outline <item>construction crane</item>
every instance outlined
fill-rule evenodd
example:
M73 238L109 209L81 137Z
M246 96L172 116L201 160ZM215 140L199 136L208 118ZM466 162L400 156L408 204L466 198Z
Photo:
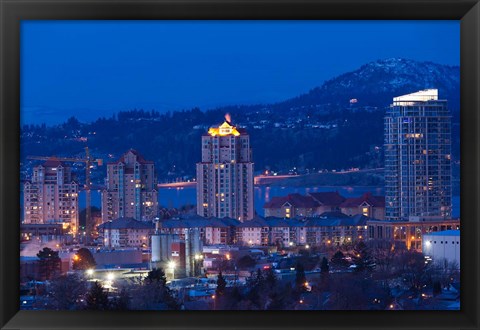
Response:
M85 182L84 189L86 193L86 223L85 227L86 241L86 245L90 244L91 226L92 228L91 219L91 192L90 171L92 163L97 163L99 167L103 165L103 159L93 159L90 155L89 148L85 146L85 158L67 158L51 156L52 157L38 156L27 156L27 159L36 160L55 160L63 162L80 162L85 163Z

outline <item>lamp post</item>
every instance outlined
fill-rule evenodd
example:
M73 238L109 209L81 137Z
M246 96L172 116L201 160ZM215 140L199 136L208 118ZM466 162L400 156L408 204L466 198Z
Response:
M168 267L171 269L172 275L172 279L176 278L174 276L174 272L176 265L177 264L173 261L171 261L168 263Z

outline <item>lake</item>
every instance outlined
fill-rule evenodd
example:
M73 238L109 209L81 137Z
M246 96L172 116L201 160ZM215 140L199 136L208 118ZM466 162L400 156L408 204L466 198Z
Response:
M345 197L356 197L360 196L366 192L372 192L373 195L384 195L384 187L368 187L330 186L303 187L260 186L255 186L255 208L258 214L264 216L263 205L276 196L284 196L293 193L306 194L310 192L320 192L337 191ZM159 202L162 207L173 208L178 208L184 205L191 205L196 204L196 187L184 187L180 188L159 188ZM452 196L452 214L455 218L460 216L460 196ZM91 196L92 206L101 207L101 195L100 191L92 191ZM79 201L81 210L85 207L85 192L81 191L79 195ZM21 195L21 204L23 204L23 192Z

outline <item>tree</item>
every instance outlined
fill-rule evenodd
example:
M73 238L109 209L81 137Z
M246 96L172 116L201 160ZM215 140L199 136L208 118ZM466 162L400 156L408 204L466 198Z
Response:
M355 270L359 272L362 271L373 271L376 265L370 250L366 244L361 240L355 247L353 252L352 259L355 266Z
M433 295L435 296L439 295L442 291L442 287L440 282L439 281L435 281L433 284Z
M58 251L55 251L47 247L45 247L36 254L39 259L40 270L42 277L48 280L60 272L61 260L58 255Z
M91 252L86 248L80 248L74 256L73 259L73 269L76 270L84 270L91 269L95 268L96 264L95 260Z
M267 286L271 291L276 286L277 280L277 279L274 272L272 268L271 268L267 270L266 271L265 281Z
M295 284L297 289L301 289L302 291L305 289L306 277L304 267L301 263L297 263L296 270Z
M114 298L112 302L111 303L111 309L114 310L127 310L129 309L130 297L126 289L122 288L118 296Z
M104 289L101 284L96 280L91 287L85 298L86 304L86 309L91 310L108 310L110 306L109 307L108 293Z
M162 268L157 268L150 271L144 279L137 282L132 285L131 295L132 299L131 305L133 309L148 310L155 310L178 309L180 306L169 288L167 288L165 274Z
M246 255L242 257L237 261L237 266L242 269L255 267L254 266L256 265L256 261L251 257L248 255Z
M329 271L329 266L328 261L326 257L323 257L322 261L321 266L320 268L322 273L328 273Z
M85 281L81 277L76 274L71 275L63 275L56 278L52 281L50 286L49 293L50 297L49 301L51 304L51 309L62 310L73 310L78 309L80 297L84 295L86 291Z
M154 268L148 273L146 278L145 279L147 282L152 283L159 283L163 286L165 287L166 285L166 276L164 270L161 268Z
M226 287L226 281L222 274L222 272L219 272L219 274L217 278L217 282L216 295L219 297L224 295Z
M344 254L339 250L333 255L333 256L331 260L331 264L334 268L339 269L345 268L349 266L349 262L346 259Z

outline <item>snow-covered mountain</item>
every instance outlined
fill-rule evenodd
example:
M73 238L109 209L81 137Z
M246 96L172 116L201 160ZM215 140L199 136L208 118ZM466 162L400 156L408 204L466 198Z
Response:
M307 93L278 104L291 107L310 106L329 104L343 106L348 105L350 100L357 99L357 106L370 106L383 108L391 103L393 97L414 92L422 89L435 88L439 89L439 98L449 100L449 106L452 111L458 111L460 94L460 66L451 66L399 58L389 58L380 60L363 65L357 70L346 73L327 81L322 85L311 90Z

